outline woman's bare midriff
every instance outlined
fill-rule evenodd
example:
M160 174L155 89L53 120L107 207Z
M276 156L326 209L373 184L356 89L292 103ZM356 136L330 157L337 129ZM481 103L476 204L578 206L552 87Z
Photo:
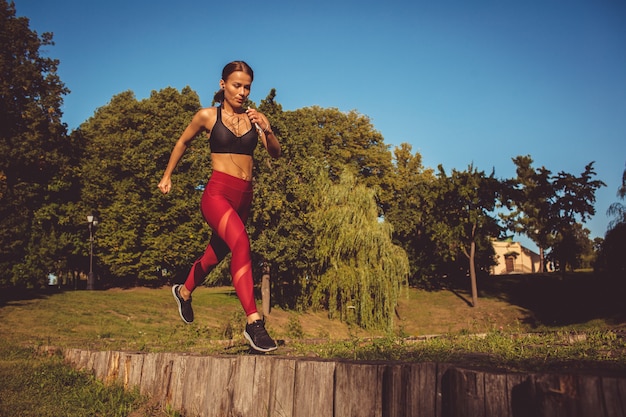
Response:
M250 182L252 178L253 159L250 155L234 154L220 154L211 154L213 170L219 171L227 174Z

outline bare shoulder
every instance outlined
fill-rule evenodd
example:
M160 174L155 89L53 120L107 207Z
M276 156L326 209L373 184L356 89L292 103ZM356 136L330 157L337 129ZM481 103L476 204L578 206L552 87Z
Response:
M195 114L193 122L198 125L204 128L204 129L211 130L211 129L215 123L217 116L217 111L216 107L209 107L207 108L202 108Z

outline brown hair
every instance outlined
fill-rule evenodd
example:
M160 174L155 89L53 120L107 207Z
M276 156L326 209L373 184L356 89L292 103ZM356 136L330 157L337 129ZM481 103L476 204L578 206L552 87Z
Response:
M251 77L252 82L254 78L254 74L252 69L246 62L242 61L234 61L229 63L223 68L222 73L222 80L226 81L230 75L234 72L241 71L247 74ZM214 102L222 103L224 99L224 92L221 88L214 96Z

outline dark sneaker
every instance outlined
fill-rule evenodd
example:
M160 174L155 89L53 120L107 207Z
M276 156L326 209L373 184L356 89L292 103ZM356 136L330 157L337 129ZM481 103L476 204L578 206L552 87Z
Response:
M277 349L277 346L273 339L269 336L265 328L264 324L264 320L258 320L250 324L246 324L244 336L248 341L253 349L262 352L269 352Z
M172 290L173 296L177 303L180 316L184 322L188 323L192 323L194 319L194 315L193 310L191 304L192 300L191 295L188 300L184 300L180 294L180 290L181 284L172 286Z

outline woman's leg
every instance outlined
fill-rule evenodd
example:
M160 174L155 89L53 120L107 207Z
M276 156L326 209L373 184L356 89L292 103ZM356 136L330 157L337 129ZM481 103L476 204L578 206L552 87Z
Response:
M234 201L235 204L223 196L209 193L202 200L202 211L205 218L213 230L214 235L219 236L219 241L224 242L232 254L231 264L230 268L233 285L247 317L257 313L257 307L254 299L251 256L249 239L244 224L248 214L249 203L247 198L242 201ZM206 261L205 265L212 267L224 257L219 257L220 253L209 245L203 257ZM201 273L205 269L201 260L198 269ZM197 282L195 277L193 282Z
M207 274L225 257L228 252L232 252L231 271L233 285L249 320L255 320L260 318L255 304L253 289L252 269L249 240L244 224L247 219L252 199L252 188L251 183L223 173L215 171L211 177L204 191L201 202L201 210L205 219L213 231L210 242L202 256L194 262L184 286L180 286L178 290L180 295L179 305L189 300L192 291L203 282Z
M202 284L206 277L221 260L226 256L229 251L227 244L216 234L214 232L205 251L201 257L196 260L192 266L184 285L186 291L181 290L181 295L186 299L188 299L187 292L192 293L197 286Z

